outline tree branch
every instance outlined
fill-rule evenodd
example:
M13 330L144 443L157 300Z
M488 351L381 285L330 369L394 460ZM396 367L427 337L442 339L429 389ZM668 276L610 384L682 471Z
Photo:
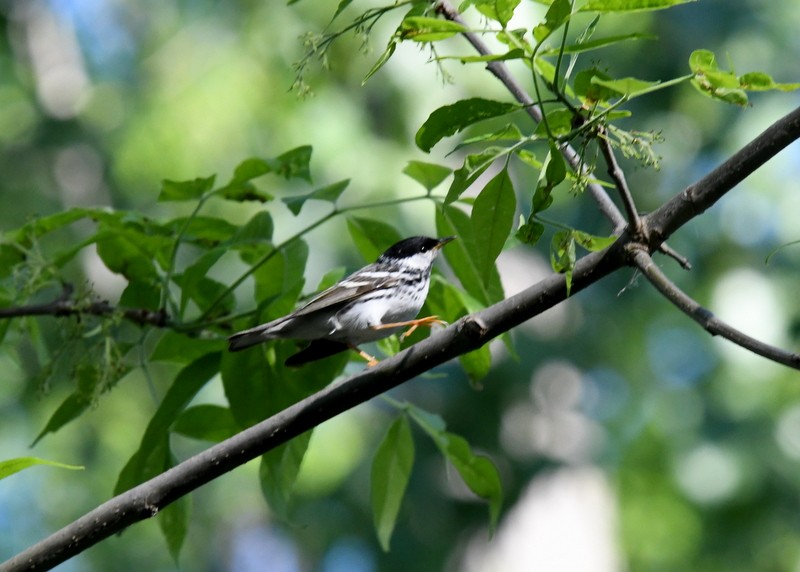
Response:
M758 136L719 166L695 183L689 186L679 194L645 217L649 238L650 252L691 219L701 214L739 183L787 146L800 137L800 107L786 115L779 119Z
M800 354L789 352L762 342L743 333L715 317L713 313L703 307L677 287L661 270L653 261L649 253L642 248L634 249L632 257L635 264L659 292L712 335L719 335L732 342L761 356L792 368L800 370Z
M56 317L62 317L76 315L88 315L101 316L120 315L125 319L140 325L150 325L155 327L162 328L170 326L171 322L168 316L163 310L155 311L139 308L122 308L113 306L107 301L82 302L73 299L74 288L69 284L64 284L61 295L57 299L46 303L0 308L0 319L9 319L28 316L41 316L48 315Z
M331 418L389 390L455 357L480 347L495 337L564 300L568 296L563 275L555 274L522 292L480 312L467 317L377 365L330 386L291 406L270 418L188 459L162 474L112 499L40 542L0 565L0 571L47 570L134 523L152 517L172 502L225 473L257 457ZM613 246L609 250L588 255L578 262L573 275L572 293L582 290L625 264L624 251Z
M626 212L628 222L632 231L636 235L641 235L644 229L631 192L628 186L624 173L616 159L611 143L607 136L606 130L602 126L597 129L597 139L602 153L606 161L608 173L617 189Z
M541 109L511 74L504 62L500 61L492 61L487 63L486 67L495 77L501 81L518 102L524 105L527 113L537 123L541 122L543 118ZM613 224L615 232L621 232L626 223L622 214L601 185L590 182L587 188L604 216ZM580 156L570 144L561 147L562 154L574 171L587 178L591 178L592 174L584 165ZM440 0L436 10L449 20L467 26L458 12L447 0ZM480 55L492 55L491 51L478 34L469 31L461 33Z
M564 300L567 296L564 276L555 274L522 292L458 322L379 364L329 387L293 405L272 417L183 462L166 472L112 499L40 542L0 565L1 572L51 568L134 523L149 518L178 498L329 419L453 358L481 346L497 336ZM673 232L706 209L740 181L794 140L800 137L800 109L782 118L712 172L642 220L651 232L650 244L636 244L628 233L624 233L616 243L604 251L590 254L578 261L573 273L572 292L578 292L628 263L639 264L639 252L652 252Z

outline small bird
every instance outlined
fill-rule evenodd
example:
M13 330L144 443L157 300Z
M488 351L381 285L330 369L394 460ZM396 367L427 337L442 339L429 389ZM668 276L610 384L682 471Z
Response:
M238 351L272 339L295 339L312 341L308 346L285 361L287 366L298 366L350 349L356 351L372 366L379 362L374 357L359 349L358 345L382 339L406 327L411 328L401 336L405 337L422 325L445 324L436 316L416 319L429 291L431 268L439 250L456 237L436 238L417 236L402 240L389 248L373 263L350 275L318 295L302 307L281 318L235 334L228 338L230 351Z

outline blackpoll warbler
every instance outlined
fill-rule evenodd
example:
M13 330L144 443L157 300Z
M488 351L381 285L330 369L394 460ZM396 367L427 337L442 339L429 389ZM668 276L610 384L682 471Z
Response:
M376 359L358 348L359 344L375 341L388 336L405 327L410 327L405 336L421 325L444 323L435 316L415 319L423 305L429 289L431 268L440 248L455 238L412 237L402 240L389 248L373 263L352 274L315 297L304 306L281 318L235 334L229 338L229 350L235 352L271 339L290 339L311 340L310 345L287 359L286 365L297 366L333 355L349 348L355 350L371 365L378 363Z

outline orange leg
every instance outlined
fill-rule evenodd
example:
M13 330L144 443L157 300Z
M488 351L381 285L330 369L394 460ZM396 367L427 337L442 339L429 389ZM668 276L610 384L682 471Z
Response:
M401 341L412 334L419 326L426 326L430 327L435 324L444 325L448 323L436 316L430 316L422 318L403 322L401 322L382 324L370 327L375 330L410 326L409 329L400 336Z
M359 354L367 363L368 367L372 367L378 364L379 360L357 347L358 346L351 345L349 348Z

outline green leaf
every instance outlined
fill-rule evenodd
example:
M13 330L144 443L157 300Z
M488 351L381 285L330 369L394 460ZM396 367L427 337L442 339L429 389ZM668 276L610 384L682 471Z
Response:
M10 244L0 244L0 279L6 278L12 275L15 266L25 261L25 256L20 249Z
M547 112L546 116L546 120L538 124L535 133L544 138L549 137L547 130L549 129L550 133L553 137L560 137L566 135L572 131L573 127L574 114L571 110L563 108L557 108Z
M174 218L163 225L172 235L176 235L183 229L182 242L186 242L199 245L207 248L215 246L228 239L238 230L237 226L221 218L202 216Z
M347 217L347 226L351 237L353 241L364 260L372 262L389 247L403 238L394 226L382 221L358 217Z
M473 387L478 387L480 380L486 377L491 368L491 353L489 343L477 349L459 356L459 360L462 366L469 377L470 383Z
M533 246L539 241L544 231L544 225L541 223L532 219L530 219L517 230L516 237L523 243Z
M655 35L643 33L632 33L628 34L617 35L590 41L586 41L564 46L563 54L578 54L607 47L620 43L636 40L653 40L658 38ZM562 51L560 47L546 50L540 50L539 53L544 56L555 56Z
M750 72L738 77L741 88L750 91L762 91L769 90L790 91L800 89L800 83L776 83L771 76L762 72Z
M96 245L98 255L109 270L115 273L119 274L132 281L149 282L154 282L158 280L158 275L155 268L153 259L154 253L147 243L143 236L134 233L126 232L122 229L109 230L99 233Z
M239 183L232 183L219 190L218 196L230 201L241 202L252 201L261 203L265 203L274 199L273 195L265 191L259 189L253 184L249 182L243 182Z
M239 228L235 234L229 241L225 243L225 248L233 248L249 244L269 244L273 234L274 226L270 213L266 211L259 211L244 225Z
M352 2L354 0L340 0L340 1L334 14L331 19L331 22L337 18ZM298 0L292 0L293 2Z
M255 299L259 306L259 320L266 321L286 314L294 309L299 295L304 285L304 271L308 256L308 246L304 241L297 239L286 245L253 273L256 282Z
M477 98L472 98L459 101L454 104L442 107L434 111L419 129L416 135L415 140L418 147L428 153L436 143L445 137L453 135L465 128L479 121L508 114L519 109L520 105Z
M392 534L414 462L414 445L408 418L402 414L392 423L377 450L371 467L371 502L375 527L382 549L388 552Z
M206 193L212 189L215 179L214 175L204 178L197 178L193 180L180 182L168 180L163 180L160 193L158 197L158 202L177 201L198 200Z
M144 282L132 281L128 283L120 297L119 305L123 307L144 309L152 311L159 310L161 289L160 285Z
M516 8L521 0L470 0L468 4L474 5L479 12L488 18L499 22L504 29L513 16ZM460 12L464 9L462 5Z
M158 341L150 357L150 361L161 361L183 363L190 363L206 354L219 352L226 348L224 340L214 339L205 339L176 332L169 330L164 333Z
M521 59L526 57L525 51L520 48L515 48L501 54L474 55L464 56L440 56L435 60L439 61L448 60L457 60L464 64L471 63L481 63L497 61L504 61Z
M228 186L233 186L242 184L277 170L278 166L274 159L266 159L254 157L243 160L235 169L233 178Z
M590 0L578 10L584 12L598 12L603 13L618 12L648 11L665 9L678 5L696 1L697 0Z
M550 254L551 266L555 272L561 273L565 274L567 295L570 293L572 280L572 276L576 260L575 239L573 231L569 230L561 230L555 233L551 241L551 250Z
M220 442L233 436L238 432L239 428L229 408L211 404L203 404L187 408L177 419L172 428L173 432L189 438L214 442Z
M408 162L402 172L421 184L426 190L430 192L440 184L452 173L452 169L447 167L435 164L412 160Z
M180 275L172 277L176 283L180 285L181 289L180 310L181 315L183 315L187 305L190 300L198 300L203 297L200 294L200 284L207 279L208 272L221 257L226 252L226 248L216 248L207 252L201 256ZM201 306L201 310L205 309Z
M52 415L42 430L36 437L30 447L35 446L46 434L55 432L65 425L78 417L89 408L92 402L92 397L79 390L71 394L63 401Z
M272 510L282 519L288 519L289 504L296 479L313 431L307 431L263 455L259 469L259 478L262 492Z
M490 133L480 134L473 137L466 138L457 145L456 149L472 144L477 143L491 141L518 141L522 140L524 136L516 125L512 123L510 123L499 129Z
M169 459L169 449L168 436L170 428L180 414L199 391L204 387L206 383L220 371L220 353L205 354L183 368L177 375L146 428L139 447L122 470L114 490L118 494L133 487L163 471Z
M477 455L473 453L468 442L460 436L445 431L445 426L441 418L410 404L406 404L407 409L412 418L431 438L443 454L458 472L471 491L489 503L490 523L490 530L494 530L498 520L502 503L502 487L499 474L496 467L488 457Z
M492 164L499 156L504 155L507 151L505 148L492 146L477 154L470 154L465 157L463 165L454 172L453 180L446 196L444 204L447 205L457 200L463 192L467 190Z
M653 87L657 86L662 82L658 81L653 82L641 80L631 77L614 80L603 80L596 76L591 79L592 83L600 85L615 92L629 97L649 91L651 91Z
M485 186L476 199L472 209L471 219L475 236L481 238L473 243L475 249L473 253L480 277L486 286L490 281L496 258L500 253L512 229L516 207L516 197L513 184L505 167Z
M550 5L546 14L544 22L534 27L533 32L534 39L539 45L567 21L571 15L572 7L570 0L554 0Z
M396 39L393 36L388 43L387 46L382 54L376 62L366 74L362 81L362 85L364 84L387 63L392 56L396 49L397 45Z
M22 457L0 461L0 480L5 478L11 475L36 465L44 465L71 470L84 470L83 466L70 465L34 457Z
M411 16L404 18L400 26L399 37L403 40L410 40L418 42L433 42L442 40L467 31L467 28L460 24L452 21L422 16Z
M446 205L436 211L436 227L438 236L444 236L457 235L459 239L451 243L443 250L446 260L465 290L485 307L504 298L502 286L496 268L491 267L489 282L485 283L472 253L477 249L476 242L480 239L474 235L472 221L464 212L452 205Z
M268 384L272 382L267 376L269 370L264 366L265 359L262 351L251 350L243 352L226 352L222 353L221 370L221 375L226 397L233 417L240 428L247 428L257 423L269 415Z
M300 212L304 203L308 200L317 200L330 202L335 204L339 197L344 191L350 183L350 179L346 179L317 189L307 194L290 197L286 197L282 199L283 201L294 215L298 215Z
M583 231L573 230L572 234L577 244L581 246L585 249L591 252L603 250L615 242L618 237L613 235L609 236L600 236L592 235Z
M283 153L273 160L276 165L275 172L286 179L299 178L311 183L312 179L310 173L310 161L313 148L309 145L304 145Z
M190 497L186 495L179 498L161 510L158 515L158 523L167 544L168 549L175 563L178 564L180 552L188 532ZM175 462L174 458L170 458L170 462L163 468L166 470L174 466Z

